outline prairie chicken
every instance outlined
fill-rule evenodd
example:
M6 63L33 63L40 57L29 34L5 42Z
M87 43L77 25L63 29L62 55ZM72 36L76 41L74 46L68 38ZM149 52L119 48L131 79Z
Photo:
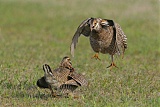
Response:
M83 75L79 74L74 71L74 67L73 69L72 66L70 58L66 57L64 57L60 64L59 68L56 69L52 71L49 65L45 64L44 66L43 64L44 76L40 78L37 82L37 86L41 88L49 88L51 90L51 94L54 96L56 96L56 93L53 92L52 88L57 91L62 93L63 94L67 94L72 92L79 86L87 86L88 82L86 80Z
M104 19L98 18L89 18L85 20L79 25L79 26L72 39L72 42L70 47L71 51L71 54L74 58L74 50L76 47L77 42L78 44L78 39L81 34L82 34L90 39L90 44L92 48L96 53L92 58L95 58L100 60L98 56L99 53L107 54L108 52L111 56L112 62L107 68L111 67L112 68L113 66L117 67L114 62L113 59L113 55L117 53L118 55L122 54L122 59L124 54L126 47L127 49L127 38L123 31L122 30L119 24L114 22L113 20Z

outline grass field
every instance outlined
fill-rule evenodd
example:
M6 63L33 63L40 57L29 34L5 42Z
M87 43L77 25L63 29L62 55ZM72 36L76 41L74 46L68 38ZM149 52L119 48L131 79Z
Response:
M160 27L159 29L160 21L160 4L159 0L84 0L58 0L60 1L52 0L0 0L0 106L3 107L13 106L18 107L31 107L40 106L44 107L48 106L63 107L115 107L119 106L124 107L160 107ZM100 54L101 61L91 59L91 57L94 53L89 44L89 39L83 36L79 37L79 42L75 51L75 57L71 60L77 72L85 74L85 75L89 82L89 87L81 87L77 90L80 96L78 99L70 98L51 98L49 90L40 89L36 86L36 82L43 74L42 65L46 63L52 66L52 68L56 68L59 64L62 58L67 55L71 57L70 52L70 46L71 40L79 24L85 19L90 17L98 17L111 19L120 24L128 39L128 49L127 49L123 60L119 57L115 55L115 62L119 68L110 70L105 68L110 64L111 60L109 55Z

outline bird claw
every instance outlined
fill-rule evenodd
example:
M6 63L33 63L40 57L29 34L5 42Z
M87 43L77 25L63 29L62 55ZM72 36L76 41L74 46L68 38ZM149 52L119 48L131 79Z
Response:
M51 93L52 97L57 97L57 94L54 92Z
M114 67L118 68L113 61L107 68L110 68L110 70Z
M97 61L97 59L100 60L101 60L98 55L98 53L95 54L95 55L91 57L93 59L94 57Z
M79 96L77 95L72 94L74 93L69 93L68 96L75 99L79 98Z

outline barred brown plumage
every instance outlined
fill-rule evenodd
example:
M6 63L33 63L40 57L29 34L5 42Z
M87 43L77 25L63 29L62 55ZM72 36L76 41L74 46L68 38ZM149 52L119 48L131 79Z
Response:
M60 87L61 93L63 93L64 94L73 92L76 88L78 88L79 85L76 81L72 80L68 80L66 83L61 85Z
M114 22L113 20L104 19L98 18L89 18L85 20L79 25L79 26L72 39L72 42L70 47L72 56L74 56L74 50L78 41L79 36L82 34L90 39L90 44L92 48L96 53L93 57L99 60L98 53L102 52L101 53L105 54L109 53L111 55L112 61L111 65L107 67L111 67L116 66L113 61L113 55L117 53L122 55L122 57L124 53L126 48L127 48L127 38L123 31L122 30L119 24Z
M88 80L85 80L84 76L75 72L72 66L71 61L68 57L64 57L60 64L59 68L56 69L52 71L49 65L45 64L44 66L43 64L44 76L42 78L37 81L37 86L41 88L49 88L51 90L51 94L54 96L55 96L57 95L53 92L52 88L53 88L59 92L63 93L61 94L66 94L72 92L79 86L86 86L88 82L86 81Z
M61 84L67 81L68 80L68 76L70 73L70 69L65 68L61 67L58 68L52 71L52 73L56 79L56 80L60 82L60 84Z
M86 80L82 74L78 74L77 72L72 72L74 73L70 73L69 76L70 77L74 80L81 86L87 86L88 85L88 81Z

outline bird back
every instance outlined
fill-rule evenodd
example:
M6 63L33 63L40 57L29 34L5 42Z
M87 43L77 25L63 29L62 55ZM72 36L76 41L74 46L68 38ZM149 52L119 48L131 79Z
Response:
M66 68L60 67L58 68L53 71L52 72L56 80L61 83L65 83L68 79L68 75L70 74L70 70Z
M88 82L83 75L76 72L72 72L74 73L70 73L69 77L76 81L79 85L80 83L80 86L87 86L88 84Z

